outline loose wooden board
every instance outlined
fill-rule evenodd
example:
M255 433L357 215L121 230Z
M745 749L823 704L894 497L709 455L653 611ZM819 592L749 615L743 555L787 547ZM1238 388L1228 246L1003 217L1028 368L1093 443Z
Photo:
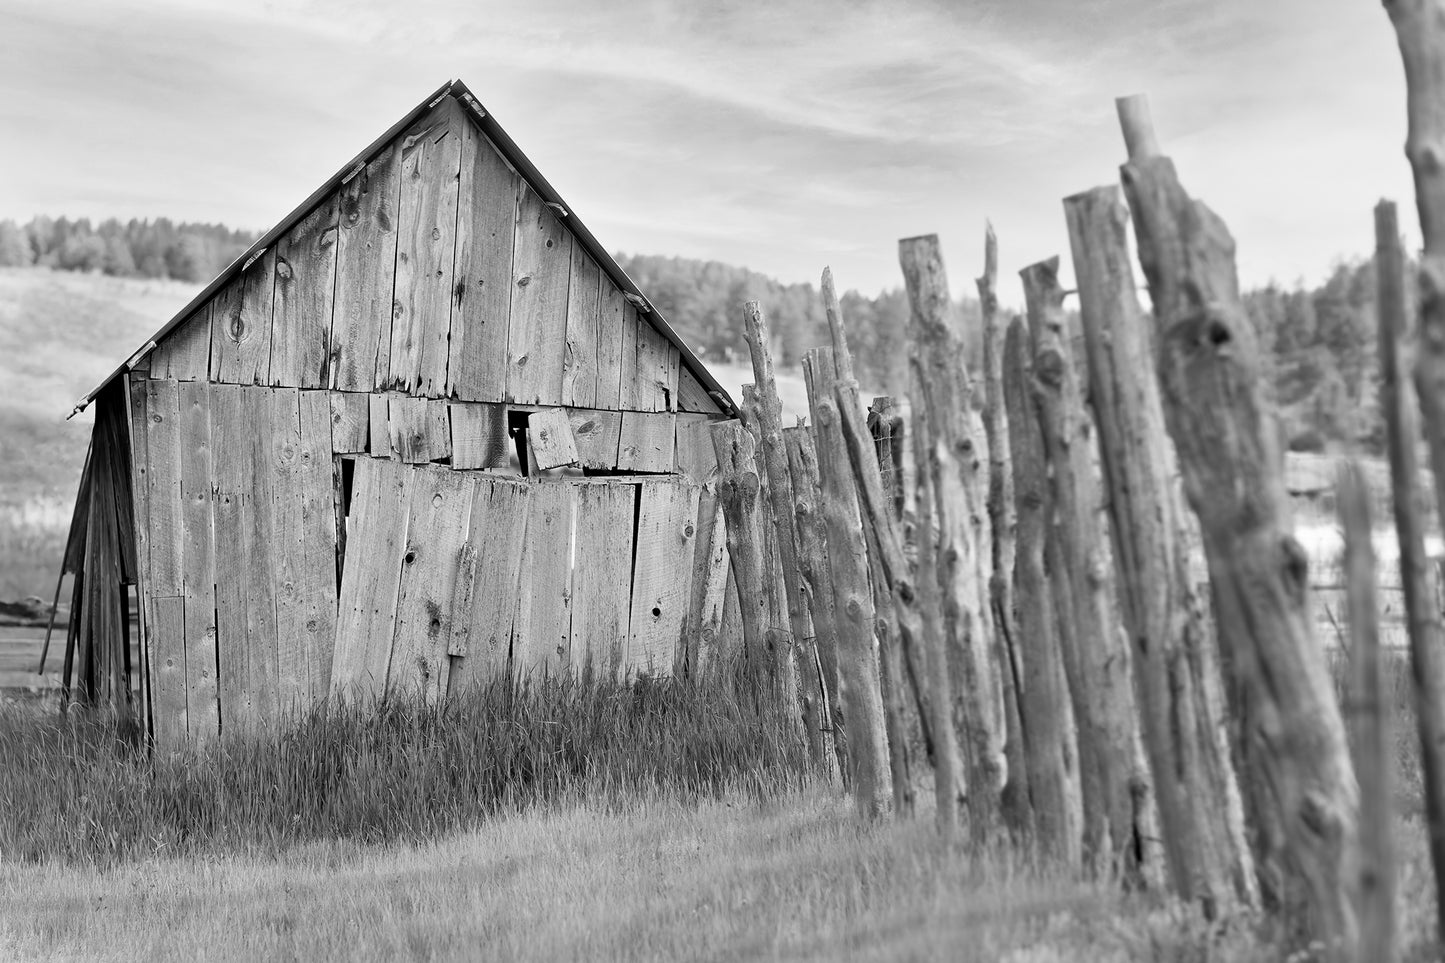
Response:
M640 489L627 660L631 670L663 675L671 671L682 635L690 602L699 487L680 479L642 480Z
M398 395L390 395L389 400L389 429L392 448L399 453L405 463L419 464L446 458L450 456L450 429L446 401Z
M523 678L548 673L556 676L570 661L570 620L569 601L573 530L571 486L562 480L532 483L527 526L521 558L512 652L512 670Z
M401 142L401 172L394 301L390 351L390 376L384 386L431 397L445 395L458 203L458 179L466 120L456 99L447 96L408 129Z
M629 628L634 525L638 488L636 484L612 481L573 485L576 519L576 560L572 570L570 649L576 670L588 667L601 678L620 679L626 663Z
M327 394L323 392L302 392L300 396L301 459L299 472L303 534L303 563L300 573L305 620L301 627L305 663L309 678L309 699L313 703L325 698L328 693L335 641L338 592L336 560L337 536L335 509L339 480L332 454L331 411Z
M347 550L341 583L330 691L335 699L378 699L385 693L392 648L402 566L408 534L411 482L417 470L398 461L368 458L355 461L352 502L347 520Z
M178 749L184 745L188 733L187 705L184 598L177 596L151 598L149 625L155 655L152 714L152 721L157 748L164 750Z
M390 425L390 409L388 396L380 393L367 394L369 429L368 450L373 457L386 458L393 457L396 453L392 440Z
M598 326L601 270L582 245L575 243L573 247L566 322L566 341L560 401L563 405L589 407L595 404L597 390Z
M161 340L149 357L150 377L181 381L208 380L211 348L211 302L206 302L168 336Z
M700 535L693 566L692 608L688 623L688 669L693 678L699 678L713 666L718 654L729 580L730 562L726 542L726 525L721 504L714 493L704 488L699 501L698 530Z
M454 402L450 406L452 465L454 469L505 469L509 461L506 405Z
M621 406L621 381L623 369L622 357L625 347L623 331L625 299L620 289L605 273L600 278L597 346L595 404L597 409L618 410Z
M610 471L617 469L622 416L621 412L596 409L570 408L567 412L580 463L585 468Z
M665 412L639 412L627 410L622 412L618 462L619 470L643 473L671 473L675 470L676 416Z
M528 441L531 458L530 464L533 470L542 471L579 463L578 450L573 438L571 426L564 408L548 408L528 414L527 425Z
M331 451L336 454L346 454L361 453L367 451L370 422L370 395L351 392L331 392L329 396L331 412Z
M216 672L217 634L215 583L215 543L213 531L214 498L210 426L210 386L204 381L179 384L178 396L182 430L181 491L183 502L183 530L182 561L186 655L187 719L189 737L196 747L202 746L219 739L220 721Z
M677 411L707 413L721 413L721 408L709 394L695 375L685 366L681 366L678 374Z
M327 388L331 381L331 333L336 264L339 196L333 192L292 228L277 244L270 367L270 384L308 388Z
M471 560L471 582L457 593L448 652L454 657L448 691L455 693L508 671L523 552L523 542L530 513L531 484L470 475L475 490L467 533Z
M451 336L446 393L461 400L496 402L504 400L508 361L508 332L513 286L512 269L520 179L476 126L467 122L462 140L455 267L456 281L451 310Z
M347 391L372 392L390 372L390 339L397 243L396 228L400 190L400 149L396 142L383 148L365 167L340 188L335 295L332 319L332 387Z
M514 285L510 308L508 345L507 400L515 403L556 405L561 402L563 363L566 341L566 324L573 237L539 195L524 184L519 189L513 271Z
M462 550L465 545L476 483L463 474L440 468L414 468L406 544L401 574L387 692L392 695L421 695L427 704L437 704L448 692L449 672L448 646L453 632L453 602Z
M276 257L274 247L258 256L241 274L217 294L212 305L212 349L210 370L212 381L249 385L269 383L269 365L271 349Z
M304 596L305 541L302 511L304 492L301 470L301 449L298 389L278 388L270 392L272 408L271 470L273 526L271 548L275 577L275 610L278 670L278 706L282 712L294 712L310 705L310 674L306 649L307 601Z

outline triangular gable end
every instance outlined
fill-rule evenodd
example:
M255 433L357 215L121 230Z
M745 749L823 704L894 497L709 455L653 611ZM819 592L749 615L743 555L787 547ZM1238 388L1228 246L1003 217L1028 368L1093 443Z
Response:
M149 342L151 375L177 379L360 391L397 390L416 395L474 401L647 411L734 412L726 393L462 84L454 82L426 101L267 235ZM109 379L144 357L144 348Z

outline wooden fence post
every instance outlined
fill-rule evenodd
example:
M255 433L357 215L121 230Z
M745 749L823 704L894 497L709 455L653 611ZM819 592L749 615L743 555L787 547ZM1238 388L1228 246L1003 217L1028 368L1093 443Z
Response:
M1137 857L1146 880L1166 867L1174 890L1184 900L1197 900L1212 914L1254 897L1253 872L1245 842L1242 807L1223 727L1216 662L1189 574L1188 543L1183 529L1184 513L1173 480L1173 464L1154 367L1152 339L1140 309L1127 246L1128 212L1115 185L1072 196L1064 202L1076 275L1090 378L1089 396L1097 424L1111 520L1110 530L1123 621L1128 632L1143 741L1153 780L1133 784L1136 821L1149 819L1156 798L1160 831L1139 837Z
M1137 752L1140 742L1127 641L1120 633L1112 566L1096 514L1101 503L1094 475L1095 440L1065 328L1062 288L1058 282L1056 257L1021 270L1034 349L1034 380L1051 486L1053 518L1049 533L1050 578L1060 618L1060 646L1069 680L1078 733L1084 824L1085 860L1111 875L1126 864L1128 853L1148 830L1137 822L1132 793L1137 783L1150 783Z
M1357 889L1360 935L1357 960L1390 963L1395 959L1394 916L1395 875L1391 838L1392 802L1391 746L1388 696L1380 672L1376 561L1372 541L1372 527L1368 488L1358 463L1349 460L1340 466L1335 489L1337 509L1345 541L1346 606L1350 640L1348 713L1352 721L1354 758L1360 781L1360 844Z
M1024 672L1021 701L1029 779L1040 852L1073 867L1080 864L1082 811L1074 719L1057 638L1057 621L1045 569L1045 550L1050 503L1042 434L1034 409L1032 375L1027 358L1027 335L1022 321L1016 318L1008 328L1005 344L1003 377L1008 416L1011 453L1016 471L1017 550L1015 588Z
M970 386L960 333L951 319L947 280L936 234L900 240L899 257L910 302L910 332L920 394L915 403L931 405L929 419L938 440L933 461L943 463L944 473L934 480L936 513L942 543L939 558L944 617L953 683L955 723L965 735L971 819L976 828L991 825L999 812L1001 792L1007 776L1002 681L995 657L985 575L987 552L980 553L980 528L985 515L980 479L982 434L974 432L970 414Z
M1340 714L1322 651L1311 635L1307 554L1291 533L1274 422L1259 383L1256 335L1240 303L1232 237L1218 216L1184 192L1169 158L1135 153L1121 170L1157 321L1158 367L1167 426L1177 449L1185 493L1200 521L1220 640L1238 697L1235 712L1243 721L1241 746L1263 870L1270 876L1277 865L1286 913L1303 937L1325 943L1331 953L1352 953L1358 935L1345 871L1356 844L1357 789ZM1137 130L1126 139L1134 146L1151 141ZM1120 111L1127 127L1131 113Z
M1434 577L1424 544L1426 520L1418 484L1419 470L1416 441L1420 436L1417 410L1413 404L1404 360L1411 354L1406 342L1413 336L1405 299L1405 256L1401 242L1395 204L1382 200L1375 210L1377 295L1382 407L1384 411L1391 473L1393 510L1399 548L1400 573L1407 619L1415 708L1422 763L1426 813L1432 862L1436 879L1437 938L1445 941L1445 886L1437 882L1445 877L1445 634Z
M797 658L792 660L798 680L810 753L815 764L822 768L828 755L821 719L822 694L821 682L813 666L816 661L813 651L815 634L806 602L799 570L793 493L781 431L781 410L768 343L768 326L758 301L747 301L744 306L745 334L751 357L758 397L758 417L761 434L762 462L767 481L766 489L784 587L787 616L792 635L791 650Z
M890 799L889 766L878 673L872 645L874 610L869 582L868 566L856 492L846 450L836 396L836 374L831 349L812 349L804 356L804 370L814 424L828 556L833 582L841 697L848 730L848 759L856 805L864 818L877 818L888 810Z

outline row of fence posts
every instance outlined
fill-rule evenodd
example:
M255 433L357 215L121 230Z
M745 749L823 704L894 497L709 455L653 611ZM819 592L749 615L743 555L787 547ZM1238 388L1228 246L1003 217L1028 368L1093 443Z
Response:
M831 272L820 284L832 344L802 358L812 425L783 427L765 317L755 301L744 308L756 385L745 387L741 421L714 425L718 486L748 652L766 657L777 698L798 721L815 765L843 781L864 817L914 813L915 767L931 769L937 825L945 836L987 845L1004 839L1036 857L1131 886L1169 890L1214 917L1253 907L1274 912L1295 938L1330 958L1391 959L1394 952L1388 734L1380 675L1368 498L1356 468L1343 470L1337 496L1347 543L1354 762L1323 649L1312 636L1306 554L1291 533L1281 457L1254 333L1240 301L1232 240L1221 218L1187 194L1157 144L1142 96L1117 103L1128 154L1121 181L1064 199L1081 330L1070 330L1055 257L1023 269L1026 316L1006 318L997 305L997 240L989 226L980 294L984 370L969 371L936 236L903 239L898 250L911 306L908 398L861 400ZM1424 550L1413 440L1420 431L1403 366L1411 353L1403 258L1392 204L1377 210L1382 376L1434 866L1445 870L1445 636ZM1444 497L1445 329L1445 283L1425 296L1425 352L1417 369L1440 492ZM1152 323L1140 306L1126 238L1131 217L1152 306ZM1427 234L1426 281L1445 259L1445 211ZM1203 544L1210 599L1190 579L1190 546Z

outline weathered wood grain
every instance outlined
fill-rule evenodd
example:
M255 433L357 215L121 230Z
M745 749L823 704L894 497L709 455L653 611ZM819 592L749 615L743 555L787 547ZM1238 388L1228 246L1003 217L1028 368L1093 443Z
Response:
M726 594L729 582L729 560L726 538L726 524L721 503L714 492L705 486L700 493L698 519L698 546L694 554L692 605L689 624L694 637L687 640L690 650L688 669L693 678L701 678L716 665L721 654L721 633Z
M337 454L363 453L367 450L370 422L370 395L352 392L331 392L329 396L331 412L331 451Z
M513 270L514 285L509 314L507 400L519 403L555 405L561 403L563 364L566 342L567 310L573 239L552 210L526 184L519 188Z
M707 485L716 478L718 470L716 455L712 445L710 427L713 420L710 416L679 413L676 419L675 470L699 485Z
M454 402L450 406L451 454L453 469L504 469L509 461L506 405Z
M334 193L327 196L276 244L275 287L269 380L271 384L307 388L327 388L331 381L331 332L337 249L338 195Z
M625 347L623 333L625 297L615 283L604 274L600 277L595 399L596 408L617 410L620 406L622 367L622 355Z
M444 459L450 455L450 425L445 401L392 394L388 399L388 411L390 444L405 463L417 464Z
M463 128L456 245L455 286L451 311L451 334L446 393L461 400L495 402L504 400L508 359L508 332L513 286L512 267L520 180L481 131L469 122Z
M338 591L336 574L337 542L335 488L339 483L332 454L331 411L326 393L302 391L300 395L300 480L303 538L303 563L300 573L305 620L302 625L306 669L309 677L309 698L313 703L325 698L328 692L335 644Z
M527 423L528 443L532 459L531 466L533 470L541 471L579 463L579 457L566 409L549 408L528 414Z
M181 486L182 429L178 397L178 383L170 380L148 380L146 384L147 451L150 521L148 585L155 598L182 596L182 558L183 526Z
M618 459L622 417L620 412L594 409L568 408L567 413L580 464L585 468L604 470L613 470L617 467Z
M569 600L573 529L571 487L568 483L548 481L532 484L516 602L512 654L512 670L523 678L545 672L554 675L570 664L570 611Z
M390 425L390 408L388 395L378 393L374 393L366 396L368 400L368 417L369 427L368 450L373 457L392 457L397 453L393 444Z
M574 244L567 306L566 341L561 396L561 403L569 406L592 407L596 401L598 373L598 328L600 304L599 300L601 272L597 264L580 244Z
M274 247L264 251L240 275L217 294L212 306L212 343L210 373L213 381L241 384L268 384L272 334L276 256Z
M200 307L168 336L161 340L148 359L150 377L181 381L204 381L208 378L211 353L211 310L212 302L208 301Z
M620 470L643 473L671 473L675 470L676 416L665 412L640 412L627 410L622 413L617 466Z
M676 407L678 411L705 413L721 412L720 408L690 369L683 365L678 376L677 402Z
M335 294L331 330L332 387L346 391L372 391L389 375L391 330L397 243L397 224L401 171L399 142L387 145L340 189Z
M451 308L454 298L453 272L455 257L460 162L465 131L470 125L454 97L446 97L405 132L400 143L401 170L393 314L390 336L390 374L384 386L429 397L440 397L446 392Z
M403 556L387 691L389 695L421 696L428 705L438 704L448 691L450 664L447 650L453 634L453 602L463 547L466 543L476 483L464 475L442 468L414 469L405 550Z
M418 471L398 461L367 458L355 461L352 499L347 522L347 553L341 583L330 690L332 696L350 699L380 698L385 692L391 658L400 583L410 515L411 484Z
M671 380L670 354L671 346L662 333L655 328L646 317L639 317L637 348L637 368L633 406L638 411L662 411L675 410L676 383Z
M663 675L671 671L682 635L691 598L692 565L679 562L693 558L700 487L681 479L643 480L640 485L627 662L631 670Z
M459 603L454 611L448 652L454 657L448 691L455 693L470 685L483 683L508 671L522 570L523 541L530 512L530 499L535 486L522 482L475 476L470 480L477 486L473 496L467 542L473 570L471 588L458 592Z
M623 298L620 348L617 356L619 371L619 391L618 406L623 410L644 410L638 399L642 391L637 383L639 374L638 355L641 323L636 306Z
M272 506L273 522L271 555L275 579L275 615L278 675L278 706L283 713L290 714L308 707L311 699L309 662L306 649L307 602L305 598L305 530L303 522L303 500L305 495L301 470L300 391L293 388L278 388L269 393L268 401L272 404Z
M180 749L186 743L188 728L184 603L184 598L177 596L156 596L151 599L150 628L155 656L154 669L152 720L157 748L164 750Z
M589 669L603 679L620 679L624 671L628 647L634 526L638 485L619 482L602 482L570 486L575 500L576 549L572 577L572 603L570 638L573 668L579 671Z
M216 669L217 651L217 631L215 585L215 543L213 531L213 482L210 423L209 385L204 380L179 384L178 395L182 437L181 454L181 486L183 522L182 570L186 648L187 726L192 745L201 746L219 739L220 723Z

